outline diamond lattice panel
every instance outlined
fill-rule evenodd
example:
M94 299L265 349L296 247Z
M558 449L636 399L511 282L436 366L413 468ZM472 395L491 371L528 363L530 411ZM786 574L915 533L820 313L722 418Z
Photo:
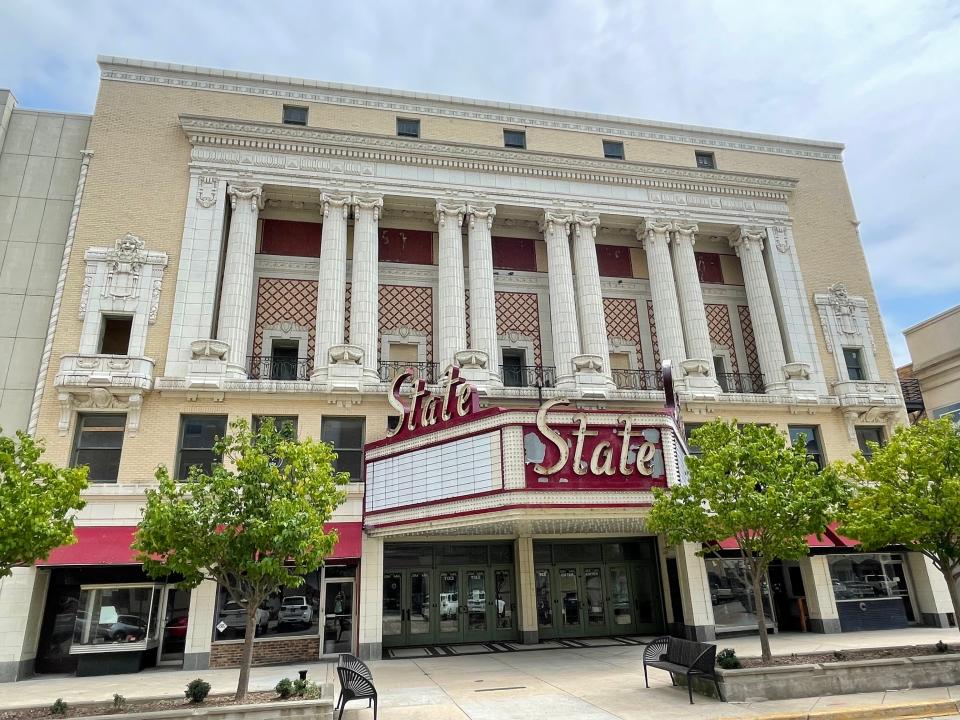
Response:
M745 354L748 366L749 372L754 373L761 373L756 343L752 327L752 321L748 305L738 305L738 311L744 343Z
M432 288L415 286L379 285L379 328L381 333L398 328L405 328L425 334L427 362L433 362L433 297Z
M654 308L652 300L647 300L647 310L648 320L650 328L652 349L654 358L655 368L659 372L662 368L661 359L656 327Z
M637 361L639 365L638 370L643 370L643 356L637 306L635 299L609 298L603 298L606 326L608 335L622 338L635 345Z
M509 292L495 292L496 302L497 330L498 335L505 335L512 331L528 337L532 338L534 346L534 364L539 367L542 363L541 342L539 320L538 297L536 293Z
M263 328L287 321L309 328L308 359L313 359L318 285L317 281L276 278L260 278L258 289L253 353L258 356L263 354Z
M739 373L737 356L734 342L729 309L726 304L705 304L710 337L714 343L728 349L731 365L730 372Z
M345 284L345 303L344 308L345 308L344 331L344 343L349 343L350 331L351 296L351 289L352 285L349 282Z

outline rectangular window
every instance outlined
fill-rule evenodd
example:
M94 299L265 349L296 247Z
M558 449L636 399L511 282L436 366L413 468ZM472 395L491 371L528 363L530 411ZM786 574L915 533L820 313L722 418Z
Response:
M429 231L381 228L379 234L378 258L380 262L429 265L433 263L433 233Z
M198 466L204 474L209 474L213 465L221 460L214 450L214 445L217 439L222 438L226 433L227 415L182 415L180 428L176 480L187 480L191 466Z
M701 426L701 424L694 424L686 423L684 427L686 444L690 454L698 457L701 453L700 448L692 444L690 439L693 432Z
M729 392L728 382L729 378L727 374L725 359L723 356L715 355L713 359L714 368L717 380L723 392Z
M884 431L884 427L868 426L860 426L856 428L856 436L859 448L862 454L868 459L872 458L873 450L868 443L875 443L879 446L885 445Z
M522 149L526 149L526 138L525 131L504 129L503 133L504 137L504 147L509 148Z
M288 124L302 126L307 126L308 108L300 106L283 105L283 123Z
M72 645L76 648L83 646L102 646L119 645L128 650L141 648L156 647L161 623L159 609L165 586L142 583L109 587L99 586L81 586L75 616L71 614L72 624Z
M624 146L623 141L603 140L603 146L604 158L611 159L621 160L625 159Z
M493 265L495 269L536 272L537 268L536 255L536 241L532 239L494 236L492 242Z
M132 328L133 316L117 316L105 315L102 319L102 324L99 353L113 355L127 355Z
M364 418L340 417L322 417L321 440L332 444L337 456L335 463L335 471L349 473L351 481L360 481L362 477L362 463L364 439L365 422Z
M309 372L305 366L303 372L301 374L301 365L299 355L299 344L298 340L280 339L273 339L271 346L270 369L270 379L285 381L301 379L301 375Z
M848 379L852 381L861 381L866 379L866 375L863 367L862 356L862 352L860 348L844 348L843 353Z
M738 629L752 629L757 623L757 611L753 599L753 592L744 561L737 558L705 558L705 564L716 626L725 630ZM763 612L768 623L772 624L773 618L768 578L764 577L761 587L762 591Z
M697 167L703 169L716 169L714 152L695 151L696 163Z
M388 359L390 362L403 363L414 365L419 362L419 345L415 343L410 343L390 342L388 348Z
M262 223L261 239L259 253L264 254L318 258L320 254L322 223L271 219L264 219Z
M819 440L819 435L817 426L789 426L789 435L792 444L796 444L799 440L801 435L805 436L806 449L808 457L815 462L821 470L825 464Z
M92 482L117 482L126 418L125 414L81 414L78 418L76 435L73 454L71 462L72 467L85 466L89 468L88 479Z
M604 277L614 277L629 278L633 277L630 248L626 246L606 245L596 244L596 250L599 274Z
M398 118L396 120L396 134L401 137L418 138L420 137L420 119Z
M695 257L700 283L724 284L720 255L716 253L695 252Z
M320 571L306 573L304 583L295 588L282 587L276 592L271 594L256 610L255 639L266 638L304 636L318 636L321 627L320 598ZM236 640L244 637L246 628L246 604L233 599L223 587L219 585L213 634L213 641Z
M524 370L526 353L523 349L509 348L502 349L502 380L505 387L525 387L527 383Z
M274 427L289 439L296 440L298 436L298 416L294 415L254 415L252 419L252 428L254 432L259 432L265 418L272 418L274 422Z

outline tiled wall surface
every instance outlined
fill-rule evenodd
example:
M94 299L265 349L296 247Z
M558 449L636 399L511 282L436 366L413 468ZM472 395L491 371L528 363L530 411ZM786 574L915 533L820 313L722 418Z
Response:
M46 333L81 164L81 152L86 146L90 117L15 109L5 114L2 109L10 106L11 95L0 90L0 114L9 117L4 130L0 130L0 295L0 425L6 434L26 428L36 383L40 357Z

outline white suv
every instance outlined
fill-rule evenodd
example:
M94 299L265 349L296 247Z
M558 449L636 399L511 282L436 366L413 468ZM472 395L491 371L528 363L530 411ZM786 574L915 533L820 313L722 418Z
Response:
M312 623L313 617L313 608L308 602L306 596L288 596L283 599L278 615L278 631L290 625L295 625L308 626Z

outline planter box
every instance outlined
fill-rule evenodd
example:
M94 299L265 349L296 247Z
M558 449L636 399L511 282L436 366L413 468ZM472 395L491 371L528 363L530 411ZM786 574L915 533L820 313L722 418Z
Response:
M210 720L330 720L333 716L333 700L328 697L315 700L282 701L243 705L221 706L186 705L182 708L160 711L117 713L87 717L82 720L196 720L203 718Z
M717 669L724 700L738 702L748 702L919 688L948 686L960 684L960 654L939 654L905 658L892 658L730 670ZM714 684L695 678L694 689L703 694L715 696Z

